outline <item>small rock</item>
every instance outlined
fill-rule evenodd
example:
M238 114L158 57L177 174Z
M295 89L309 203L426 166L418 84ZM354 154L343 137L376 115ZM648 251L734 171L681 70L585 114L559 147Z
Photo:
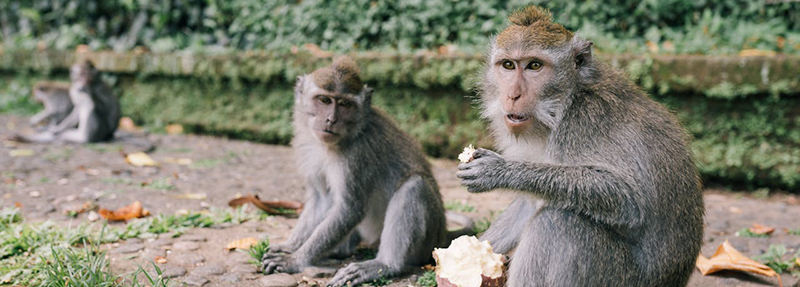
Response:
M192 251L196 250L200 248L200 246L198 243L194 242L180 241L182 242L177 242L173 244L172 249L178 251Z
M207 241L207 238L205 236L193 234L187 234L189 235L184 235L180 236L180 240L184 241L199 242L203 242Z
M94 211L90 211L87 215L87 218L90 222L94 222L100 219L100 217L98 213Z
M144 245L140 243L126 243L111 251L110 253L115 254L124 254L137 252L143 249L144 249Z
M173 239L168 237L163 237L148 243L150 246L155 247L161 247L165 246L170 245L173 243Z
M250 264L246 265L237 265L231 268L231 272L237 273L250 274L254 274L258 272L258 268L254 265Z
M41 192L39 191L31 191L30 193L29 191L29 196L33 198L36 198L41 197Z
M142 243L143 241L142 239L138 238L130 238L125 240L125 243L131 244L132 243Z
M186 285L193 286L202 286L208 283L210 281L209 280L201 276L191 275L186 277L183 281Z
M336 273L337 269L333 268L310 267L309 267L304 270L301 274L310 278L323 278L332 277Z
M172 262L179 265L190 265L194 266L205 261L204 257L198 254L192 254L194 253L186 254L173 254L168 255L168 259Z
M213 264L209 264L195 268L192 272L192 274L203 275L220 275L224 273L226 269L222 266L218 264L215 264L211 263Z
M57 181L58 186L59 185L63 185L61 186L68 184L69 182L69 180L65 178L62 178Z
M239 282L242 280L240 275L236 273L227 273L219 277L219 279L223 282L230 282L232 283Z
M150 248L146 248L143 254L142 253L142 258L144 258L150 260L155 260L156 256L164 257L166 253L164 249Z
M187 271L184 267L171 265L167 265L169 266L162 267L162 277L165 278L170 278L179 277L184 275L188 272Z
M298 286L297 280L291 275L283 273L276 273L278 274L273 274L262 277L259 281L260 285L266 287L291 287Z

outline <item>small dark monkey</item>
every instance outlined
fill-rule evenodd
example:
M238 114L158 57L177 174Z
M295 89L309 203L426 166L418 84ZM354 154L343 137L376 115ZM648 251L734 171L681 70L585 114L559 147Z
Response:
M66 118L73 108L69 93L70 84L59 82L37 82L34 86L32 92L33 98L42 103L44 107L42 111L33 116L30 120L31 125L38 125L42 124L48 127L53 127Z
M109 87L99 78L99 73L89 61L82 61L71 66L70 71L71 85L69 89L69 95L74 109L61 121L47 131L28 136L17 136L20 140L30 142L45 142L62 141L80 143L98 142L112 139L119 122L121 115L119 103Z
M319 69L309 75L299 77L295 89L294 128L295 134L292 144L296 153L298 166L306 181L309 197L291 236L287 241L273 246L262 262L262 268L265 273L281 272L296 273L330 255L346 256L352 253L359 242L364 241L371 245L379 242L376 259L352 263L338 271L330 282L334 287L349 284L355 285L384 277L392 277L429 261L433 248L446 244L447 234L443 204L430 167L418 144L402 131L382 112L370 106L372 89L362 84L356 64L349 58L342 57L335 60L331 66Z
M591 42L580 39L560 25L553 22L549 11L538 7L529 7L509 15L510 24L491 44L481 88L482 114L488 120L500 154L484 149L475 152L473 161L459 165L458 176L470 192L484 192L496 189L514 190L519 195L482 237L493 245L496 251L504 253L514 250L508 272L508 286L685 286L691 274L702 243L704 207L698 174L687 146L688 137L674 116L639 89L623 74L592 59Z

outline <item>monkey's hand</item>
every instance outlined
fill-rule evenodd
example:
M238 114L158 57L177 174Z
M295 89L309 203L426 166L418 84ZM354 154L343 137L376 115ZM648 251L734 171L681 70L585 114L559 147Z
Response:
M461 180L461 184L467 188L469 192L476 193L483 192L501 187L503 173L507 170L507 161L502 156L495 152L481 148L478 148L473 155L473 160L467 163L461 163L458 167L459 171L455 174Z
M284 253L288 254L294 252L297 248L293 247L291 244L285 243L280 243L282 244L277 244L271 245L268 251L270 253Z
M299 266L291 255L285 254L269 253L263 254L261 265L261 269L264 274L281 273L297 273L301 271L301 266Z

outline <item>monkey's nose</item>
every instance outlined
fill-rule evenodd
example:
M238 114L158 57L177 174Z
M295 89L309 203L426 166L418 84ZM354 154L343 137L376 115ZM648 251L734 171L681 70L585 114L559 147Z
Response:
M508 97L513 101L516 101L521 98L521 94L512 94Z

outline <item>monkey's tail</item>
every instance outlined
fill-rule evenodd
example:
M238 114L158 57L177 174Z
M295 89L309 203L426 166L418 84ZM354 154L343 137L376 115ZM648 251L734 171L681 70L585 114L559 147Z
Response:
M470 235L468 236L476 235L476 232L474 231L475 225L474 221L469 217L465 215L451 211L446 211L446 219L448 223L453 223L463 227L456 230L448 230L447 237L448 243L454 239L466 235Z

